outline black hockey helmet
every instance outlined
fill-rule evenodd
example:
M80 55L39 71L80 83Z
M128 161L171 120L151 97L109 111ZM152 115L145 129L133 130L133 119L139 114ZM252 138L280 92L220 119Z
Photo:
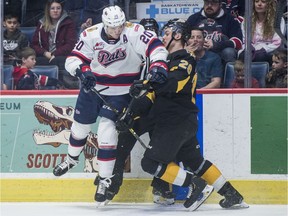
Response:
M159 30L159 26L157 22L154 18L143 18L140 22L140 24L146 29L144 30L149 30L154 31L157 35L158 37Z
M169 20L163 27L162 30L163 31L167 28L171 28L173 33L173 38L176 33L181 33L182 37L181 38L185 43L190 37L191 33L189 32L189 28L185 20L177 18Z

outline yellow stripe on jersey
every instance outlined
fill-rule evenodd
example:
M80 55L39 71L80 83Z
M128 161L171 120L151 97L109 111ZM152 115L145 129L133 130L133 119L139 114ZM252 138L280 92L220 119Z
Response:
M189 80L190 79L189 75L186 79L179 81L178 82L177 90L176 93L177 93L182 90Z
M175 66L171 68L170 67L169 72L172 72L178 69L178 66Z
M196 104L196 96L194 94L196 88L197 80L198 76L196 72L194 76L193 75L192 84L191 94L192 96L192 103Z
M148 97L153 104L155 100L155 92L154 91L152 92L148 92L146 95L147 99Z
M214 165L213 165L211 166L210 166L208 170L201 176L209 185L213 185L220 176L222 176L222 174L218 168Z

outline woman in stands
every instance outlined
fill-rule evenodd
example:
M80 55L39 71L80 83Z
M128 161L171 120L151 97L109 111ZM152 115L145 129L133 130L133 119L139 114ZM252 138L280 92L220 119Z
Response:
M274 22L276 14L276 0L253 0L252 24L252 61L256 62L260 62L264 61L269 62L270 66L272 63L272 52L278 48L281 44L281 39L279 35L275 32L274 27ZM281 31L284 32L285 24L284 19L282 19L281 24ZM244 53L242 48L239 52L240 54L239 58L244 60ZM244 20L242 27L244 42L245 44L245 37L244 39L245 32L244 28L245 24ZM246 46L243 43L243 48Z
M45 7L45 13L44 18L40 19L35 32L33 36L32 43L33 48L36 52L38 65L57 65L59 68L59 80L63 81L63 76L65 72L64 64L67 56L72 50L77 40L76 26L72 19L68 16L65 10L63 10L64 6L63 0L48 0Z

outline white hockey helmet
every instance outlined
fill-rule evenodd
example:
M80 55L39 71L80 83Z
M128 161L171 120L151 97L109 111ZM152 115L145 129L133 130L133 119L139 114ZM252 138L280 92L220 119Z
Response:
M125 15L125 14L122 9L119 6L115 5L117 6L112 6L106 7L103 11L102 17L102 21L104 25L104 26L109 27L116 27L124 24L126 20Z

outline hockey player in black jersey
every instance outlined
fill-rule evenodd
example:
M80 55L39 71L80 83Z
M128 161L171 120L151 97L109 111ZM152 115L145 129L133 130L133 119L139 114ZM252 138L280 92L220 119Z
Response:
M163 27L167 29L167 34L164 38L164 43L170 53L168 58L169 68L168 80L171 79L175 82L177 77L181 80L177 85L177 93L173 92L169 92L169 80L162 88L156 89L156 93L164 98L161 103L154 104L148 117L138 119L134 122L130 116L123 119L118 120L118 125L124 125L123 129L133 126L137 133L141 134L152 129L155 125L156 135L152 136L150 144L152 148L147 150L142 163L143 169L148 171L152 169L153 165L151 158L155 158L159 154L165 158L161 158L164 162L169 155L170 143L174 142L176 146L182 139L186 139L184 135L176 135L170 136L174 130L177 130L180 126L179 121L185 121L185 110L193 116L197 111L195 104L194 92L194 84L196 77L193 72L189 74L189 64L186 63L185 57L191 55L182 50L171 52L176 49L174 40L178 41L175 35L169 40L170 33L168 26L172 32L177 32L182 25L176 25L177 21L171 20ZM247 208L249 207L243 200L242 196L225 178L216 166L208 160L204 159L200 152L198 141L194 135L188 144L186 142L186 147L177 154L176 160L180 161L196 175L204 179L210 185L212 185L217 192L224 197L219 203L222 208ZM122 183L124 162L132 149L136 140L130 133L120 133L117 153L117 157L114 169L114 177L107 197L111 200L118 191ZM141 90L146 89L144 85L140 86L139 82L132 86L130 93L137 95ZM190 134L197 129L197 120L194 119L194 125L192 129L190 127L187 134ZM167 109L172 106L171 112L167 112L167 116L163 116L161 109ZM158 136L165 141L157 145L157 140L153 142ZM160 178L165 179L163 176L174 162L168 164L164 173ZM142 99L141 105L135 108L137 109L145 107ZM177 104L173 107L171 101L177 101ZM152 98L150 93L144 99ZM182 92L187 94L179 94L177 98L175 94ZM179 106L178 109L174 109L181 103L184 107ZM171 117L172 124L164 121L170 120ZM162 137L158 134L160 129L162 132ZM185 100L187 96L190 95L190 100ZM170 100L164 100L167 96ZM157 124L163 126L157 128ZM192 80L187 78L193 76ZM184 108L191 106L188 110ZM156 142L156 147L152 146ZM150 162L151 166L146 166ZM184 72L187 67L186 75ZM179 70L181 72L175 75ZM191 150L190 154L186 153ZM151 103L147 99L146 102ZM158 164L158 168L162 167ZM170 87L174 86L171 83ZM159 186L156 183L155 187ZM163 163L162 168L163 171Z
M214 188L208 185L204 180L185 170L173 161L186 161L190 163L190 158L194 150L191 141L196 136L197 128L197 108L193 97L197 80L195 72L195 59L183 48L188 35L184 22L176 21L170 21L164 31L169 30L171 39L166 47L170 47L172 53L168 59L168 63L170 67L167 81L163 84L149 81L154 91L139 99L138 90L142 91L141 81L135 82L130 91L132 96L138 98L132 109L132 113L127 113L119 119L118 123L115 128L125 128L125 124L131 122L131 116L138 115L142 116L145 110L150 110L147 116L149 123L153 122L153 131L149 145L145 152L144 157L141 163L143 170L151 174L155 177L169 183L190 188L184 206L190 210L195 210L206 200ZM145 80L142 87L147 88ZM154 104L151 107L153 100Z

